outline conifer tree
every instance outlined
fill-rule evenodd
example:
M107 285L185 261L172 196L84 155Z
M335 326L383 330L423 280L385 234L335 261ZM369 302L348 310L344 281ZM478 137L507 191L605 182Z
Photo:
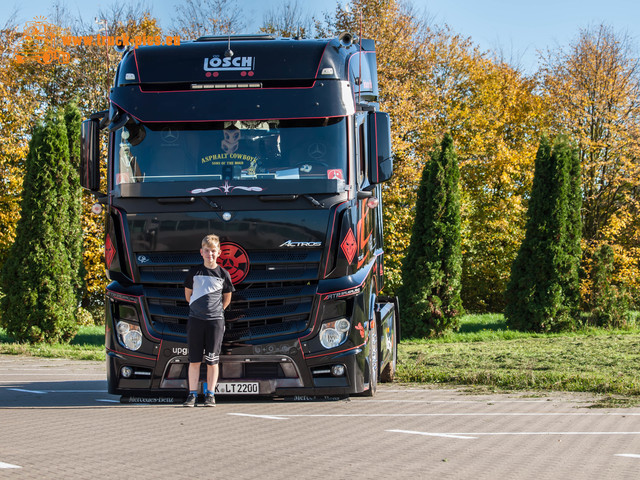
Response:
M65 106L64 117L69 145L69 163L68 186L69 190L67 235L65 239L72 275L72 283L78 304L81 300L84 292L84 278L86 271L84 265L82 247L83 242L82 221L82 196L83 192L80 182L80 142L82 117L76 103L72 102Z
M581 162L577 149L572 147L567 143L563 143L563 148L568 151L564 154L569 156L569 182L567 196L568 209L567 213L566 246L567 252L566 281L563 287L567 306L574 322L579 318L581 301L580 286L580 272L582 257L582 251L581 244L583 228L582 217L582 181Z
M48 113L44 124L35 127L26 161L26 171L21 209L21 217L17 225L16 238L3 267L1 279L4 296L1 303L2 323L8 333L20 341L41 342L69 341L78 329L75 320L76 297L74 293L73 278L67 247L69 200L69 146L64 120L60 115Z
M510 280L507 287L505 317L510 328L542 332L562 330L573 325L579 304L579 282L578 273L580 258L580 190L579 167L575 150L564 137L558 137L552 146L547 138L542 139L536 158L534 178L529 206L525 237L512 267Z
M587 300L587 304L589 323L593 325L602 327L625 328L629 326L631 319L629 306L630 306L629 296L625 289L614 282L614 250L609 244L602 244L593 255L592 277L593 281Z
M436 336L452 328L458 328L463 309L460 295L461 283L461 234L459 176L458 162L451 135L447 134L442 141L440 150L432 153L430 161L425 165L417 196L415 220L408 252L404 260L402 273L403 285L400 291L400 303L402 310L403 334L407 336Z

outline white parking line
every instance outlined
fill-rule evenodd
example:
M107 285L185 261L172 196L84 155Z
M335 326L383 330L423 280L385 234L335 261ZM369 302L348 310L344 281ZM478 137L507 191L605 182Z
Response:
M399 400L389 399L385 400L379 399L375 399L371 400L361 400L353 404L380 403L415 403L438 404L496 404L519 403L550 403L550 400L511 400L491 401L483 400L485 401L464 400L460 401L456 400Z
M48 393L46 391L32 390L17 388L8 388L8 390L16 391L21 392L36 394L44 394Z
M50 393L107 393L107 390L48 390L45 392Z
M476 439L480 436L544 436L561 435L565 436L570 435L591 435L595 436L618 435L640 435L640 432L555 432L551 431L537 432L465 432L461 433L455 432L441 432L443 433L400 430L386 430L387 432L411 434L415 435L432 436L462 439ZM620 454L616 456L628 456L640 459L640 455L624 454Z
M0 462L0 469L18 469L23 467L19 466L2 462Z
M404 414L400 413L362 414L291 414L282 415L288 418L297 417L355 417L385 417L400 418L405 417L409 418L414 417L493 417L526 416L543 417L584 416L590 417L611 416L615 417L620 416L624 417L635 416L640 416L640 412L636 413L626 412L604 412L600 413L594 412L574 413L576 412L556 413L547 413L507 412L501 413L496 412L492 413L410 413Z
M239 416L268 419L281 420L285 420L288 418L280 416L262 415L258 415L239 413L228 413L228 415Z
M24 376L35 376L39 377L46 376L72 376L76 377L80 376L84 376L101 377L102 375L94 373L39 373L35 374L21 373L0 373L0 377L15 376L23 377Z
M635 458L640 458L640 455L638 454L615 454L614 456L622 457Z
M449 438L464 439L477 439L477 437L468 436L457 434L436 433L430 432L425 432L402 430L385 430L388 432L397 433L401 433L417 435L428 436L432 436Z
M640 432L560 432L547 431L543 432L486 432L482 433L478 432L474 433L455 433L452 435L467 435L490 436L513 435L531 436L532 435L592 435L596 436L617 435L640 435Z
M107 393L107 390L33 390L17 388L7 388L7 390L17 391L21 392L37 394L56 393Z

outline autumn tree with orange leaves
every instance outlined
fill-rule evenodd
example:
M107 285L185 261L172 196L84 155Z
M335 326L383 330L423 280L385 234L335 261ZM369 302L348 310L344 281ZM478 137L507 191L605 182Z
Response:
M395 171L392 180L383 186L385 233L385 294L395 295L402 284L401 270L416 212L416 192L429 153L449 131L456 145L460 171L462 274L462 299L467 312L502 311L510 267L524 236L526 211L532 184L535 154L542 134L569 134L577 143L582 167L583 201L583 249L581 291L584 307L589 308L593 292L592 269L594 254L606 242L614 251L613 281L640 296L640 233L638 195L640 124L638 67L630 39L605 26L585 28L571 45L548 52L537 75L531 76L477 48L472 41L441 25L435 25L406 2L398 0L350 0L347 5L340 4L313 27L318 36L333 37L344 31L376 41L381 110L391 114ZM108 93L121 55L110 47L68 47L72 60L66 65L17 64L16 55L22 47L21 28L9 24L0 30L0 174L0 265L13 241L19 212L25 156L32 127L47 107L64 105L75 98L83 115L108 108ZM84 23L57 4L48 19L62 33L73 35L164 34L150 11L139 2L113 6L99 14L102 24ZM100 307L106 281L102 257L104 244L103 219L88 212L93 199L85 194L83 201L83 246L87 290L82 301L85 307ZM243 20L228 9L222 18L190 19L187 10L178 9L173 32L188 35L237 31ZM291 21L279 24L276 11L271 31L286 34L307 31L309 19L292 15ZM191 4L237 6L237 0L212 1ZM282 4L293 12L296 2Z
M604 25L600 25L581 30L576 40L567 47L548 52L541 73L547 107L553 116L553 131L570 133L578 145L582 169L583 276L581 286L583 305L588 311L594 294L592 272L594 254L605 244L611 245L614 253L614 281L634 291L637 299L640 286L638 267L640 260L640 133L640 66L634 54L632 39Z
M0 135L0 172L4 181L0 183L0 268L4 262L9 249L14 242L16 226L20 215L20 206L27 148L33 126L37 124L44 110L65 106L74 99L84 116L108 108L108 94L121 54L109 46L65 46L64 50L71 56L68 64L56 61L46 64L39 63L35 60L19 61L19 56L25 49L23 28L15 24L7 24L0 31L0 50L0 122L4 126ZM132 36L143 34L154 36L162 32L148 10L134 4L113 6L99 14L100 24L76 22L68 11L56 3L48 17L37 20L45 24L56 41L65 35L85 36L128 34ZM104 289L107 281L103 261L104 235L103 218L89 212L95 199L85 193L82 200L82 244L85 288L82 300L83 307L91 309L97 321L101 320ZM47 44L39 48L51 48Z
M334 35L341 31L349 31L376 40L381 109L390 113L392 120L392 137L395 156L394 177L383 188L385 231L385 292L392 294L400 287L402 263L409 241L415 215L416 193L422 170L432 148L438 144L446 132L451 132L457 148L461 174L462 234L463 269L462 274L462 295L466 309L473 311L500 311L504 306L503 292L509 278L509 269L524 234L525 195L531 187L534 158L541 131L546 124L543 104L536 92L537 83L505 63L493 60L475 48L472 42L443 27L433 25L406 4L392 0L353 0L347 8L337 7L334 30L323 33Z

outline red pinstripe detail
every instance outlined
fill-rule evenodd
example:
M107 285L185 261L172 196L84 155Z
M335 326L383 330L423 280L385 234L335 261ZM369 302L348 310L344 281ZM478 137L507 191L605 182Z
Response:
M150 90L144 91L141 88L138 84L138 88L141 93L165 93L188 92L201 91L192 89L186 90L174 90L168 91L164 90L158 91L154 91ZM311 87L294 87L288 88L282 87L278 87L261 89L261 91L268 90L288 90L305 89L314 88L317 80L314 79L314 81ZM140 83L145 83L142 80L137 59L137 52L134 48L134 60L136 67L137 77L140 81ZM317 79L319 70L326 51L329 46L329 42L327 42L324 49L317 66L315 77ZM236 90L256 90L247 88L245 89L233 89ZM256 79L255 81L257 82L261 81Z
M345 291L362 286L366 281L370 273L366 273L365 277L361 283L357 285L353 286L343 289L334 291L318 293L316 294L322 296ZM368 267L369 270L371 270L375 264L375 261L376 260L372 261ZM380 255L381 254L377 254L376 257Z
M327 254L327 258L325 266L325 270L323 274L323 278L325 278L327 274L328 265L329 261L329 257L331 253L331 248L334 230L335 230L335 224L339 207L348 202L342 202L336 206L336 208L334 212L334 216L331 230L329 248L328 246Z
M303 339L310 338L313 333L314 332L318 317L322 300L320 297L316 310L316 313L311 331L308 335L299 338L299 342ZM301 347L301 350L304 357L304 353Z
M200 89L178 90L142 90L138 84L138 88L142 94L159 94L182 93L201 93L205 92L210 93L217 92L215 93L234 91L258 91L289 90L304 90L313 89L317 81L315 79L313 83L310 87L283 87L251 88L216 89ZM251 82L248 80L242 80L238 81L220 82L223 83L246 83ZM255 82L259 82L259 80L254 80ZM189 82L193 84L198 82Z
M157 361L158 357L159 356L151 357L144 357L127 353L120 351L115 350L108 348L106 348L106 350L120 355L124 355L136 358L152 361Z
M329 47L330 43L328 42L327 42L320 58L320 60L317 67L315 76L316 80L318 78L318 74L320 67L321 64L328 47Z
M141 313L143 317L143 322L141 322L144 326L145 330L149 337L162 342L162 339L151 334L151 333L147 327L148 316L147 318L144 307L142 303L142 296L130 295L117 292L113 292L120 296L129 297L132 299L130 300L122 298L117 298L115 299L132 303L139 305Z
M122 235L122 239L126 253L127 259L128 257L130 270L132 280L136 279L135 278L133 268L134 263L129 250L128 244L125 227L124 222L125 224L125 219L121 212L116 208L113 209L116 215L120 217L120 224Z
M303 355L305 359L317 358L319 357L341 353L353 350L362 347L367 344L364 341L362 344L346 349L338 351L324 353L310 356L305 356L303 351Z

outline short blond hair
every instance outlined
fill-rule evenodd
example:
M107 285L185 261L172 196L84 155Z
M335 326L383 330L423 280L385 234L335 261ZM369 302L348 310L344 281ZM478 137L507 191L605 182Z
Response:
M206 236L205 236L202 241L202 247L217 248L215 249L220 250L220 241L218 236L214 234L210 234Z

